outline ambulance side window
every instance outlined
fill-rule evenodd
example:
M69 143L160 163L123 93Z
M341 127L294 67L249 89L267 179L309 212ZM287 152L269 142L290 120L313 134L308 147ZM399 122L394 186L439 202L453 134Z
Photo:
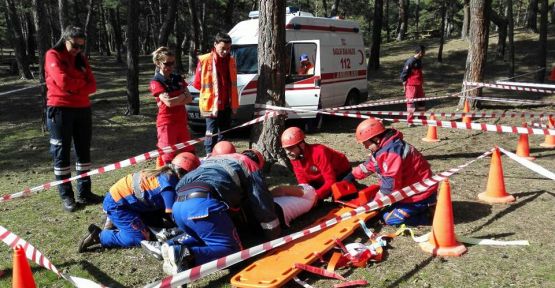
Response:
M304 79L311 77L315 74L315 64L317 48L316 44L312 43L290 43L286 45L286 73L287 71L286 83L292 83Z

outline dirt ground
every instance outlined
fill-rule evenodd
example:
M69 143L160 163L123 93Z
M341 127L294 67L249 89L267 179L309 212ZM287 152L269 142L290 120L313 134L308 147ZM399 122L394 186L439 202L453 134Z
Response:
M456 235L503 240L529 240L530 246L506 247L467 245L468 253L457 258L433 257L425 253L408 237L396 237L386 249L386 256L382 262L370 264L365 268L349 268L338 271L350 280L367 279L371 287L555 287L555 247L552 223L555 216L555 186L553 182L507 158L502 157L506 189L518 199L512 205L491 205L478 202L477 194L485 190L489 168L489 159L478 161L450 178ZM90 206L71 214L63 212L55 188L27 198L0 204L0 224L30 242L42 252L61 270L75 276L88 278L112 287L139 287L163 278L161 264L139 249L98 250L90 253L77 254L77 246L89 223L100 223L102 211L100 206ZM92 59L99 90L92 98L94 125L92 154L96 168L153 150L156 142L155 116L157 107L145 88L153 72L147 57L141 58L141 116L125 116L125 70L109 58L97 56ZM52 180L51 159L48 153L48 134L41 131L40 97L37 89L0 96L0 194L11 194ZM439 128L440 143L427 143L420 140L426 135L426 128L396 123L391 126L399 129L408 141L423 153L436 173L450 169L475 158L496 145L512 151L516 148L517 135ZM439 96L460 91L467 45L461 40L451 40L444 49L444 63L436 63L437 44L433 39L423 43L430 48L424 61L427 96ZM397 78L402 61L410 55L412 42L385 44L382 48L381 70L370 74L371 100L402 99L402 89ZM344 152L354 166L366 159L367 152L354 141L353 132L359 121L345 118L326 117L321 131L307 136L307 142L324 144ZM536 36L519 32L516 43L518 54L517 75L535 70L533 49ZM128 173L154 165L153 161L93 177L93 191L102 196L116 180ZM192 283L189 287L229 287L230 277L252 262L247 261ZM538 146L545 138L541 136L530 136L531 154L537 158L535 163L555 172L555 150ZM39 287L71 287L69 283L59 278L53 273L33 264L34 275ZM542 107L483 102L482 111L521 111L554 112L552 105ZM337 205L327 201L322 207L298 219L286 233L297 231L309 225ZM554 101L555 95L505 92L498 90L484 90L485 96ZM276 165L268 172L267 181L270 186L296 183L292 173ZM0 244L0 270L5 272L0 278L0 286L7 287L11 280L11 251ZM503 78L507 65L490 53L486 78L488 82ZM300 277L314 287L331 287L340 282L301 272ZM455 112L457 103L456 99L428 102L429 111ZM32 84L2 75L0 93ZM494 118L475 121L492 124L521 125L523 120L515 118ZM243 134L230 135L240 150L247 147L248 136ZM368 224L381 233L392 233L396 228L382 226L372 221ZM360 229L344 243L368 240ZM379 111L393 110L404 111L402 104L373 108ZM420 235L430 231L429 225L414 229ZM519 81L532 82L532 75L524 75ZM377 181L374 176L362 182L368 185ZM547 58L553 62L555 50L551 49ZM553 35L549 35L550 47L555 47ZM291 282L287 287L299 287ZM490 43L497 41L492 36Z

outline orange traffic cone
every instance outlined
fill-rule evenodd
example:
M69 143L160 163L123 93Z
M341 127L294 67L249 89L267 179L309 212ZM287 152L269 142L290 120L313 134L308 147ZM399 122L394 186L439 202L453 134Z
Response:
M13 266L12 288L35 288L36 286L34 279L32 275L31 269L25 255L25 250L20 246L18 246L14 249Z
M479 194L478 197L479 199L488 203L505 203L514 202L515 200L514 196L511 195L506 192L505 188L503 171L500 152L498 148L496 147L492 155L489 174L486 191Z
M463 112L465 113L469 113L471 112L470 107L470 105L467 99L465 99ZM462 120L463 123L471 123L472 121L472 117L470 116L464 116Z
M516 151L516 155L525 158L529 160L533 160L536 158L531 156L530 155L528 134L520 134L518 142ZM523 127L527 127L527 123L523 123Z
M547 135L545 136L545 140L544 142L540 144L540 146L548 148L555 148L555 136L551 135ZM555 119L552 118L554 117L549 116L548 119L548 129L555 129Z
M432 231L429 240L420 244L421 249L436 256L459 256L467 251L466 247L457 241L454 231L454 224L451 197L451 190L449 181L446 179L441 184L433 220Z
M428 126L427 136L424 138L422 138L423 141L428 142L438 142L439 140L437 134L437 127L435 126L430 126L432 125ZM431 115L430 120L436 120L436 117Z

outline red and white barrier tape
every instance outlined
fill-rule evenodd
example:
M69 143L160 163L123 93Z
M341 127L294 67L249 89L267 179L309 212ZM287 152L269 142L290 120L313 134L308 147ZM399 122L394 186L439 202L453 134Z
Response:
M517 155L500 147L499 146L499 150L513 160L517 162L527 168L539 174L552 180L555 180L555 173L552 172L537 164Z
M474 112L468 113L462 112L458 113L454 112L416 112L412 113L414 117L419 117L424 116L428 117L431 116L449 118L460 118L464 117L479 118L494 118L498 117L503 118L539 118L544 117L555 116L555 112L541 112L537 113L531 112ZM359 113L365 115L395 116L407 116L409 113L405 111L364 111L350 110L348 111L341 111L347 113L354 114Z
M158 287L162 288L173 287L186 284L245 260L301 238L332 226L338 223L351 218L356 215L381 208L406 198L425 191L432 186L460 171L469 165L477 161L486 157L492 153L493 149L491 149L476 158L456 167L440 173L416 183L395 191L388 195L359 207L313 227L258 245L212 261L168 277L160 281L146 285L145 288L151 288Z
M3 92L0 92L0 96L3 96L9 94L18 92L23 91L34 88L43 86L44 85L46 84L42 83L40 84L39 84L22 88L17 89Z
M473 122L468 123L453 121L430 120L412 119L410 122L405 119L397 119L376 117L391 122L405 122L413 124L419 124L423 126L434 126L446 128L453 128L467 130L473 130L494 132L501 133L545 135L555 135L555 129L546 129L529 127L509 126ZM334 112L327 112L321 111L322 114L348 117L353 118L365 119L371 117L364 114L360 111L349 111L354 113ZM264 107L271 110L286 111L296 111L307 112L307 110L294 109L267 105Z
M555 104L555 102L549 101L528 100L524 99L515 99L503 98L489 97L469 96L465 96L465 98L470 99L493 102L510 103L528 105L551 105Z
M76 287L83 288L100 288L105 287L90 280L78 277L72 276L59 272L58 270L41 252L28 242L18 236L14 233L8 230L4 227L0 225L0 240L13 249L18 246L22 247L25 252L26 258L34 262L40 266L52 271L61 277L68 281Z
M507 85L517 86L524 87L528 87L546 89L555 89L555 85L542 83L519 82L507 81L499 80L494 84Z
M530 87L512 85L500 84L487 83L479 82L464 81L463 84L465 86L484 87L496 89L512 90L517 91L533 92L551 94L555 94L555 89L536 88Z
M153 150L137 156L111 164L71 177L67 179L49 182L32 188L26 188L22 191L16 193L4 195L0 197L0 203L9 201L18 198L28 196L61 184L85 177L87 177L98 174L103 174L110 171L122 169L122 168L137 164L156 157L162 154L176 151L203 141L205 137L194 139L186 142L164 147L161 149ZM279 114L278 112L269 112L262 116L214 135L222 134L240 128L264 121Z

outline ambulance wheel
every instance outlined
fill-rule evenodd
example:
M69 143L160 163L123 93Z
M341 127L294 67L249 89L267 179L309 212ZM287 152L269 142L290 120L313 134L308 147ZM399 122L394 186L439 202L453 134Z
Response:
M345 106L351 106L359 104L359 92L356 90L352 90L348 93L347 98L345 104Z
M304 129L306 133L314 133L318 131L322 126L323 120L323 114L319 113L318 113L315 118L312 118L304 120ZM322 106L320 103L318 106L318 110L322 110Z

